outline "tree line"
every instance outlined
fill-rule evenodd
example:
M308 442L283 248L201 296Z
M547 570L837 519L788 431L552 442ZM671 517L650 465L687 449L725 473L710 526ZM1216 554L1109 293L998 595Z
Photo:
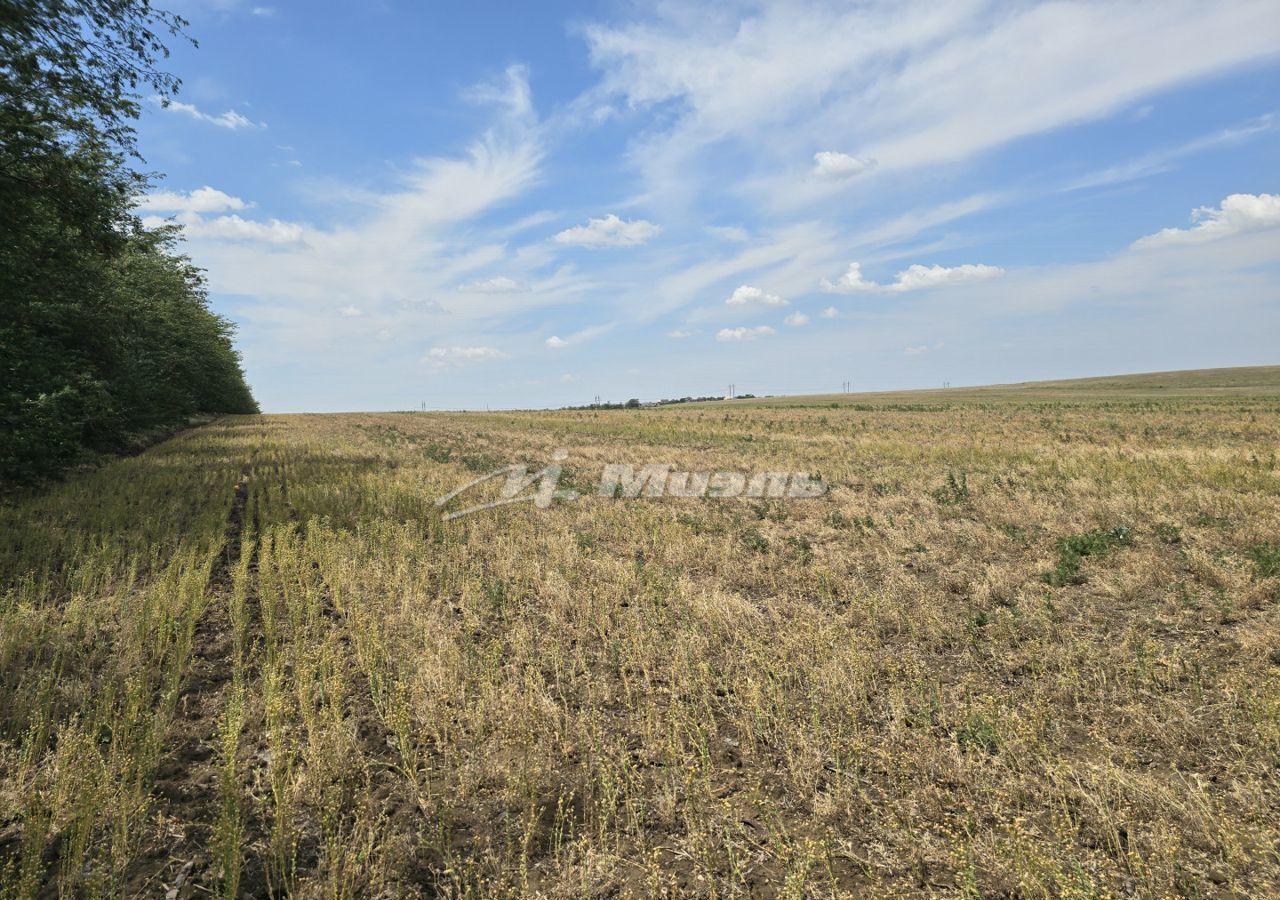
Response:
M186 40L182 18L152 8L148 0L0 0L0 483L19 484L40 481L96 454L119 451L139 435L185 423L194 415L258 411L233 342L234 324L210 310L203 274L178 250L179 228L144 229L132 210L137 196L148 188L131 123L139 116L142 90L163 98L175 95L180 82L158 67L168 53L166 40Z

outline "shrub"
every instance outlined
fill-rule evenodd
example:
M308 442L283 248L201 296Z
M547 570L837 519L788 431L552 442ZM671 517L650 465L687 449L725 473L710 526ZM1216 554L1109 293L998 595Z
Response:
M1120 525L1110 529L1102 529L1073 536L1061 540L1058 545L1059 556L1055 568L1042 576L1043 580L1053 586L1082 583L1084 579L1080 572L1083 557L1104 555L1114 547L1128 545L1131 541L1131 531L1126 525Z

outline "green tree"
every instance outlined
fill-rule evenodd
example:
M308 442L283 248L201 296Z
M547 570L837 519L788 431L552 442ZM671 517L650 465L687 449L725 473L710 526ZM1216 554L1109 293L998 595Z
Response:
M132 167L138 161L131 122L139 116L142 89L165 101L180 83L156 66L167 54L165 37L182 37L183 19L152 8L147 0L113 0L16 2L0 0L0 480L26 482L58 472L88 451L111 451L139 430L178 423L194 412L244 412L256 409L231 342L232 325L209 310L200 273L174 250L174 232L145 233L131 210L133 197L146 187L146 179Z

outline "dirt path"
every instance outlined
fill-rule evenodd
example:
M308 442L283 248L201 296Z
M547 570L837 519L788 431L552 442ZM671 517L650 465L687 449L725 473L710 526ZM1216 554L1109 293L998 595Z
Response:
M174 716L165 736L164 751L157 766L152 793L165 840L138 858L126 881L129 894L161 894L173 900L222 892L222 868L215 856L215 831L224 799L221 750L223 723L234 677L235 637L232 606L236 570L241 567L246 527L255 528L247 521L251 466L247 463L235 490L226 526L223 550L212 569L206 590L207 603L194 629L189 666L178 694ZM261 630L255 577L257 541L253 540L243 612L250 641ZM246 723L251 717L258 692L253 685L259 675L252 642L246 652L243 691ZM264 887L259 871L250 868L240 880L240 892L259 895ZM245 817L243 848L254 835L256 817ZM243 768L245 752L237 752L237 769Z

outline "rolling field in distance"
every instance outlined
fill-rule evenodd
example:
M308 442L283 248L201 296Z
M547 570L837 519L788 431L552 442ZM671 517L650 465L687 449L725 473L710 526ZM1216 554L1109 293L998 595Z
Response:
M1252 897L1280 891L1280 366L892 394L784 398L611 411L230 416L0 508L0 896L858 897ZM830 486L822 497L599 496L606 465L705 471L804 473ZM540 470L563 449L562 497L545 509L523 502L446 521L435 499L512 462ZM499 497L496 481L457 498L446 509Z

